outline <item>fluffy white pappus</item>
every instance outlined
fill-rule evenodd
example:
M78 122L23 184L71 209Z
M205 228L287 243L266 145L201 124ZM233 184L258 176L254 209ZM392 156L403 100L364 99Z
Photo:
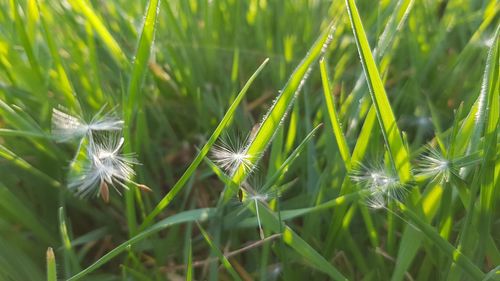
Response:
M436 181L440 183L445 182L449 182L451 174L453 171L452 162L442 155L439 151L432 147L428 146L426 154L422 155L419 160L418 166L416 170L417 177L418 176L431 178L432 181Z
M107 202L107 190L108 185L114 186L117 193L116 185L122 186L124 189L128 189L126 184L129 183L140 186L131 180L135 174L133 167L134 164L139 164L133 154L122 154L121 151L124 141L123 137L119 137L111 134L97 140L91 140L88 149L89 162L87 166L79 176L70 179L69 188L75 191L79 196L84 197L95 194L99 194ZM102 194L104 191L106 194Z
M366 199L366 203L370 208L378 209L386 207L388 202L392 200L400 201L403 200L407 192L405 185L400 182L397 176L382 165L378 166L367 166L361 165L360 169L353 171L350 176L351 180L363 188L368 190L369 193Z
M218 144L214 145L211 151L211 159L223 170L227 173L231 175L238 169L241 167L248 172L252 171L255 167L252 160L255 158L247 153L247 149L248 137L242 138L232 138L227 137L225 140L221 139Z
M85 122L82 118L71 115L54 108L52 112L52 133L56 141L61 142L69 141L75 139L79 139L89 134L93 131L118 131L122 129L124 122L112 114L112 112L102 114L102 109L92 118L90 122Z

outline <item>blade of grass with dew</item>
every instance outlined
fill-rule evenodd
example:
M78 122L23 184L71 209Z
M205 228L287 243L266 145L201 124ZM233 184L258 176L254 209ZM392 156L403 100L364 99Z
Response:
M175 197L182 189L188 180L192 175L198 166L203 160L226 126L232 118L238 106L245 96L250 86L265 66L269 60L267 58L252 75L248 80L226 112L226 113L208 140L202 148L181 177L172 188L155 207L151 213L146 217L141 227L141 229L148 225L162 210L166 208Z
M55 256L52 248L49 247L47 250L46 254L47 274L47 281L57 281L57 277L56 264Z
M500 45L499 41L500 31L500 24L497 28L493 38L495 38L489 51L487 63L484 76L487 76L489 81L482 83L487 83L486 90L481 90L487 92L484 118L485 126L483 134L484 140L484 157L481 166L481 183L479 205L479 225L480 241L485 241L490 233L492 220L495 207L495 175L496 155L498 147L498 127L500 112L499 106L500 86L500 64L499 60L500 56ZM485 244L481 243L478 250L481 259L485 250Z
M411 180L411 170L408 152L405 147L392 109L370 48L366 35L364 31L359 13L354 0L346 0L347 8L358 51L365 74L372 99L386 144L388 148L391 161L399 176L400 181L404 184Z
M214 215L215 211L216 210L208 208L206 209L199 209L191 210L179 213L162 220L124 242L103 256L92 264L75 275L68 279L68 281L77 280L86 276L100 267L121 253L129 249L133 245L141 241L155 233L157 233L171 226L189 222L204 221L210 218Z
M307 78L312 65L326 50L332 38L332 34L336 28L331 23L324 32L319 37L294 71L287 83L267 113L256 132L254 137L250 141L246 148L246 154L250 156L248 161L253 165L256 165L263 153L271 142L277 130L281 125L285 117L292 105L301 87ZM248 175L248 171L245 166L240 164L231 176L234 182L239 185L243 182ZM223 203L227 203L234 194L233 189L226 189L223 195Z
M462 236L467 237L472 237L477 230L478 232L480 241L485 241L490 232L491 217L494 209L494 192L495 186L494 179L496 154L499 107L499 80L498 59L500 46L498 37L499 35L500 25L496 30L492 44L489 50L484 73L481 90L478 98L467 118L475 117L471 133L469 147L469 153L476 151L479 145L480 137L484 137L483 143L484 149L480 172L481 176L480 185L478 229L464 225L463 229ZM457 247L471 254L477 249L471 249L472 245L468 242L472 240L463 238ZM449 280L460 280L460 273L459 269L456 265L452 265L449 275ZM481 258L485 250L484 245L481 243L477 246L478 254ZM466 216L467 222L475 212L475 208L470 208ZM475 194L475 188L470 193ZM472 203L477 200L471 198ZM471 114L475 111L474 115Z
M89 1L81 0L68 0L69 4L72 6L75 11L82 14L90 23L106 47L108 51L118 64L123 67L127 67L129 63L127 58L125 54L117 42L108 30L105 25L94 10Z
M212 250L217 256L226 270L227 270L233 279L233 280L237 280L242 281L242 280L229 261L220 250L213 242L209 235L199 223L197 223L198 228L200 231L205 240Z
M140 133L141 129L136 127L141 124L134 119L137 110L142 107L143 98L141 95L141 89L147 70L147 66L153 46L158 14L160 6L159 0L149 0L147 6L141 34L138 41L131 73L129 79L127 91L122 100L124 121L128 127L124 132L124 137L126 142L125 149L126 153L130 153L138 150L131 147L139 148L139 140L142 136L139 134L134 134L133 130ZM142 202L139 191L134 186L131 189L125 192L125 197L128 227L131 235L135 234L137 229L136 214L134 195L138 197L138 203Z

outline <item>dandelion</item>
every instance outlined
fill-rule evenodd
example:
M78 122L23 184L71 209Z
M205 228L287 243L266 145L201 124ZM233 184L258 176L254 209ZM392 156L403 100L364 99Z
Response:
M397 176L393 172L389 171L383 166L372 166L368 167L361 164L361 169L353 172L350 178L356 183L369 191L369 194L367 200L367 205L372 208L377 209L384 208L390 200L396 200L401 201L404 197L406 193L406 189Z
M248 172L252 171L255 166L252 161L253 157L247 153L247 146L246 146L248 138L231 140L230 138L227 138L227 141L221 140L219 144L214 145L212 149L211 154L213 160L219 167L227 172L227 173L232 174L240 167L242 167Z
M428 177L432 178L432 181L443 182L449 182L450 178L452 172L457 172L453 170L452 162L442 155L438 150L434 148L429 146L427 149L428 153L422 156L419 162L419 166L416 172L418 176Z
M116 135L108 134L103 139L90 140L88 151L89 162L80 175L70 179L69 188L75 191L79 196L84 197L96 193L107 203L109 200L109 185L113 186L118 193L120 193L116 187L118 185L128 190L127 184L130 183L135 185L143 191L151 191L147 186L134 182L132 179L135 173L132 168L134 164L139 164L133 154L122 154L120 152L124 143L123 137L118 138ZM100 188L96 192L96 187Z
M94 131L120 131L123 127L123 121L109 113L102 114L103 108L87 123L82 118L71 115L54 108L52 112L52 133L55 139L60 142L64 142L82 138Z

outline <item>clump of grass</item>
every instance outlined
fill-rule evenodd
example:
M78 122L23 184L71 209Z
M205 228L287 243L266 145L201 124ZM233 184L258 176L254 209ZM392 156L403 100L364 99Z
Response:
M108 279L161 280L179 279L240 280L494 280L500 258L498 234L498 177L499 55L499 7L497 1L351 1L267 1L263 0L173 1L68 1L13 0L0 2L0 235L0 280ZM253 128L243 140L223 139L228 131L244 131ZM368 155L383 156L370 166ZM121 112L105 112L104 103ZM124 196L111 196L110 187Z

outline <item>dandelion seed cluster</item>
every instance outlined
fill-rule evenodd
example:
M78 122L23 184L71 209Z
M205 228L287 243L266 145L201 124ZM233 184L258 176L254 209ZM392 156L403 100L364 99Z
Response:
M68 181L68 188L76 193L79 197L86 197L96 194L101 197L104 201L109 202L109 184L119 193L118 186L128 189L127 184L131 183L143 190L151 190L144 185L136 183L132 179L135 174L133 167L134 164L139 164L134 155L135 154L121 154L124 143L124 139L121 134L123 128L124 122L111 113L103 113L101 109L87 124L81 117L76 117L56 109L53 109L52 120L52 133L56 141L63 142L75 140L79 140L79 146L70 167L82 166L76 174L70 174ZM78 157L82 149L87 159L81 159Z
M378 166L373 165L371 166L367 166L361 165L360 169L353 172L350 176L351 180L363 188L369 191L366 203L369 207L376 209L385 208L391 200L401 201L405 196L407 191L404 185L400 182L398 177L392 172L382 165Z

